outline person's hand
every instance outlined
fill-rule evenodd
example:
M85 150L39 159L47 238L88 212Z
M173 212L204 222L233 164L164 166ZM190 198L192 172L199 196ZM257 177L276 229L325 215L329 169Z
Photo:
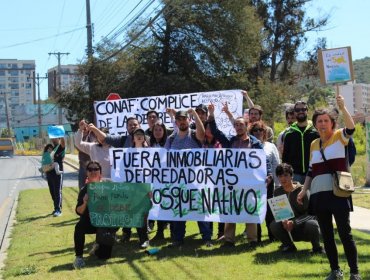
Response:
M344 100L343 96L339 95L336 97L337 104L339 109L342 110L343 110L345 105L344 104Z
M208 109L209 115L213 115L212 116L214 115L215 107L213 103L211 103L208 105Z
M294 225L293 221L289 220L285 220L283 221L282 222L283 227L286 231L291 232L293 229Z
M87 125L88 125L84 119L82 119L79 123L79 129L82 131L86 130Z
M98 130L98 128L96 128L96 127L93 123L89 123L86 127L87 130L90 131L95 132L93 131Z
M176 110L171 108L166 108L166 113L170 115L170 117L174 118L176 113Z
M268 175L266 178L265 182L266 184L267 187L271 182L273 178L272 175Z
M228 103L226 102L221 105L223 105L222 110L223 112L228 113L229 112Z
M246 90L242 90L241 92L244 98L247 98L248 96L248 92Z
M303 200L306 195L306 191L303 189L302 189L297 196L297 200L298 204L302 205L303 204Z
M83 198L83 202L86 204L88 201L88 194L86 193Z
M193 116L198 114L196 112L193 108L189 108L191 109L188 109L187 114L188 112L189 116Z

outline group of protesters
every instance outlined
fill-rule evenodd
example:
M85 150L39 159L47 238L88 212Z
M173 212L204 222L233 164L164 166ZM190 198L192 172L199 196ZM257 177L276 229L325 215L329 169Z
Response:
M196 108L175 111L169 107L166 111L172 119L173 128L168 128L161 122L159 113L153 110L146 112L149 129L143 130L138 119L134 117L127 118L127 135L123 136L110 135L103 129L98 128L93 124L80 120L79 131L75 135L75 143L80 152L88 154L86 158L80 157L80 190L76 212L81 217L75 228L75 248L76 258L73 264L76 269L85 266L82 254L85 239L84 235L97 232L89 220L86 187L88 182L94 182L110 178L109 147L124 148L163 147L167 149L176 150L204 148L263 149L266 155L266 177L267 199L283 194L287 196L295 216L291 219L276 222L268 205L265 221L269 242L279 241L281 253L289 253L297 251L294 241L307 241L312 243L312 254L326 254L330 264L331 272L327 279L343 279L343 273L339 265L337 248L335 243L332 217L334 216L350 269L350 280L361 279L358 269L356 245L351 233L349 214L353 209L351 197L344 198L335 196L332 191L331 174L335 171L349 171L348 150L347 146L354 131L354 123L344 104L343 96L338 95L336 99L338 108L343 117L345 128L336 130L337 117L333 110L325 109L314 110L312 121L308 120L308 105L301 100L285 110L287 128L279 134L275 146L273 131L263 120L263 110L249 98L248 93L244 91L243 95L249 106L248 116L233 116L226 103L222 105L222 110L229 118L235 130L236 136L227 137L217 126L215 119L215 104L199 104ZM186 221L157 221L157 232L153 239L149 240L148 232L152 230L154 222L145 220L144 226L137 229L141 248L146 248L157 241L165 238L164 231L170 224L171 243L168 247L175 248L185 246L184 241L186 230ZM224 248L234 247L236 239L236 223L217 223L217 239ZM248 246L253 248L261 244L261 224L247 223L243 234L248 242ZM213 222L198 221L198 226L205 246L213 247ZM91 252L101 258L109 258L111 249L97 243ZM129 242L131 237L131 228L123 228L121 242ZM319 245L322 237L324 246Z

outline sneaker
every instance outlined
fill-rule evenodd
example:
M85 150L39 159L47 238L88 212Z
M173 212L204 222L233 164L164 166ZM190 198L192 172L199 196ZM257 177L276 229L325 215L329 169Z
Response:
M92 256L94 256L96 251L98 250L99 246L99 244L98 243L94 243L91 250L89 251L89 255Z
M353 280L361 280L362 279L360 275L361 274L355 274L351 273L350 276L350 278L348 279Z
M212 242L210 241L205 241L204 245L209 248L213 246Z
M293 244L294 245L289 245L282 247L281 252L284 253L293 253L297 251L297 249L295 245Z
M76 269L80 269L85 266L85 263L82 257L76 257L75 261L73 263L73 267Z
M142 248L146 248L150 246L149 240L148 240L144 242L139 246Z
M317 255L326 254L326 252L324 248L320 246L321 247L315 248L314 247L310 253L312 255Z
M243 238L246 239L248 238L247 230L246 232L245 230L242 234Z
M343 272L339 269L337 270L332 270L331 272L326 279L327 280L342 280L343 278Z
M57 210L56 210L53 215L54 217L58 217L62 215L62 212Z

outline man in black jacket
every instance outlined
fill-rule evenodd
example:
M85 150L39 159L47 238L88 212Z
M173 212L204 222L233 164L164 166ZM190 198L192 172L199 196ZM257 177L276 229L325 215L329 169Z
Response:
M303 185L307 173L309 164L310 148L312 141L319 137L318 133L311 122L307 120L307 115L308 109L306 103L302 101L297 101L294 106L294 110L297 122L292 124L285 134L284 141L284 145L282 158L282 162L290 164L293 168L294 171L293 176L293 180L299 182Z

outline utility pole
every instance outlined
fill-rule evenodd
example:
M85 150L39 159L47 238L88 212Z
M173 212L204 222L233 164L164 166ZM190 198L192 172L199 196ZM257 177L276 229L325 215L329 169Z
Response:
M60 91L62 90L61 83L61 77L62 73L61 68L61 64L60 59L62 55L68 55L71 53L64 53L60 52L54 53L56 52L51 53L50 51L49 56L54 55L57 57L58 61L58 90ZM58 107L58 124L61 125L62 125L62 109L59 105ZM56 95L56 90L55 92L55 97Z
M38 120L39 134L39 138L42 138L42 122L41 109L41 105L40 88L40 79L47 79L48 77L46 73L44 77L40 77L38 72L36 77L35 78L35 73L33 73L33 77L28 77L28 79L32 79L37 86L38 92Z
M86 0L86 16L87 22L86 26L87 30L87 55L89 60L91 59L93 55L92 42L92 25L91 21L90 4L90 0Z
M91 21L90 4L90 0L86 0L86 18L87 38L87 46L88 68L88 74L87 72L88 80L88 87L89 93L93 92L93 81L92 77L93 73L93 56L92 37L92 25Z
M8 134L9 138L11 136L10 125L10 120L8 110L7 96L7 92L1 92L1 94L4 94L5 108L6 119L7 125Z

